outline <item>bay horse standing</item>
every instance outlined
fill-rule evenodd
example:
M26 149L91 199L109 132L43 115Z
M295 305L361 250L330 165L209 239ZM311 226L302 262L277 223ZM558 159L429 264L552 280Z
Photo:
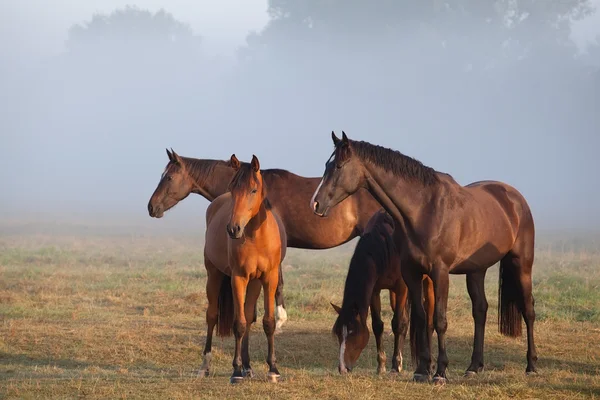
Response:
M206 288L208 307L206 312L207 332L203 363L200 372L201 377L208 375L210 366L213 329L217 323L219 335L228 337L232 329L235 336L235 351L231 383L236 383L253 374L250 362L248 346L250 329L248 322L252 323L255 317L256 303L262 287L264 290L264 309L263 326L268 342L267 362L269 367L268 378L275 382L280 375L276 363L274 347L275 321L274 317L275 297L280 265L285 256L287 239L283 223L272 210L267 197L267 188L263 180L258 159L254 155L251 164L243 164L232 154L230 162L235 173L229 185L229 192L218 197L209 206L206 213L206 230L204 254L208 278Z
M383 210L373 215L357 244L351 260L345 283L343 302L341 307L331 304L338 315L332 330L333 334L337 337L340 348L338 370L342 374L351 371L369 341L369 331L367 325L367 315L370 308L373 333L375 337L377 349L378 375L386 372L386 355L382 345L382 339L384 324L381 318L380 290L386 289L395 294L396 303L392 305L393 316L392 321L392 330L394 334L394 346L391 373L399 373L402 369L403 360L402 350L409 325L408 315L410 304L407 287L401 275L400 255L394 242L394 222L391 216ZM432 282L428 276L423 276L423 287L425 295L425 305L428 321L427 327L429 346L432 344L434 295ZM415 330L411 329L411 353L414 365L418 351L415 347Z
M317 217L306 205L319 184L320 178L316 177L312 178L303 177L282 169L265 169L260 172L269 190L269 200L273 210L281 219L286 230L288 247L307 249L329 249L343 244L361 235L371 217L382 206L365 190L359 191L330 212L327 219ZM170 209L193 193L199 194L211 202L228 191L228 184L236 172L228 161L183 157L172 150L166 150L169 160L158 184L148 203L148 212L151 217L160 218ZM280 273L276 298L277 330L281 327L287 318L283 293L283 277Z
M484 280L487 269L500 261L499 303L499 327L501 334L513 337L521 336L521 314L525 321L528 341L526 373L536 373L537 352L534 342L534 299L532 293L532 273L535 235L534 222L529 206L521 193L511 186L498 181L482 181L461 186L450 175L438 172L399 152L361 141L350 141L343 131L341 140L332 132L335 149L325 166L323 178L310 203L315 214L325 216L346 198L361 188L367 189L395 220L395 241L402 255L402 274L412 296L411 324L415 323L419 341L426 343L426 320L425 311L419 301L422 295L422 274L430 276L434 284L435 300L434 324L438 339L438 359L434 382L445 384L448 359L446 350L447 310L449 274L467 274L467 288L473 304L473 316L475 323L474 346L471 362L467 370L468 376L483 370L483 349L486 315L488 307L484 290ZM428 368L431 361L431 353L428 346L419 346L419 363L414 375L415 381L429 380Z

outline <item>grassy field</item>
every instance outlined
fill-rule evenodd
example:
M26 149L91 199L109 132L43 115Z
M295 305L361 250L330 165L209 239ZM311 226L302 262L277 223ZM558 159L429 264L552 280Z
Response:
M252 327L251 352L256 379L236 386L229 385L233 338L216 339L213 348L213 376L201 380L193 373L200 365L205 332L205 274L199 236L172 237L94 234L37 235L14 232L0 235L0 398L190 398L221 399L225 397L274 398L452 398L478 399L519 398L600 398L600 249L595 239L581 240L574 237L539 236L534 275L534 292L537 314L536 335L539 357L539 376L525 377L526 338L510 339L497 334L497 266L490 269L486 288L490 305L485 346L486 372L471 380L461 377L470 360L473 324L464 276L452 276L449 306L448 346L450 361L448 386L410 383L413 368L405 356L404 371L397 377L375 375L376 357L373 337L350 377L337 375L338 349L330 331L335 315L328 302L340 302L346 270L354 243L327 251L290 250L284 265L286 302L290 319L276 339L276 352L283 379L279 384L266 383L266 342L260 322ZM389 369L392 337L385 335ZM383 317L389 332L391 314L387 308Z

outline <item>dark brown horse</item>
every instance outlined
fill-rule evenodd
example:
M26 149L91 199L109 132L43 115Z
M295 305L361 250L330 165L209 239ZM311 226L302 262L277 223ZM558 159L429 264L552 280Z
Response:
M369 219L381 206L366 190L360 191L350 198L344 201L324 219L318 217L305 207L319 183L320 178L306 178L281 169L266 169L261 172L264 180L269 189L269 199L274 211L282 220L286 230L288 247L311 249L328 249L345 243L362 234ZM161 218L165 212L192 193L200 194L211 202L219 196L227 192L227 187L235 172L228 161L189 158L180 156L173 151L167 150L169 161L162 175L159 183L148 203L148 212L151 217ZM283 280L281 274L276 299L277 307L276 318L278 329L287 318L282 292Z
M212 335L215 326L218 322L220 336L228 336L233 328L236 341L231 383L237 383L247 376L252 376L248 346L250 330L246 322L255 318L256 303L262 287L264 290L264 309L263 328L267 337L268 349L267 362L269 366L268 377L275 381L279 376L274 353L275 311L275 292L278 280L278 270L286 252L286 240L285 230L281 221L272 211L267 198L267 188L263 181L258 160L254 155L251 164L242 165L233 154L231 164L236 173L231 181L230 192L224 194L211 203L206 212L206 229L204 253L206 270L208 276L206 289L208 304L206 315L207 323L207 336L201 375L206 376L210 368Z
M342 374L351 371L369 340L369 331L367 325L367 313L371 310L372 329L376 339L378 367L377 371L380 375L386 371L386 356L382 344L382 337L384 326L381 316L380 291L386 289L394 294L392 328L394 335L394 348L391 373L399 373L402 369L402 350L409 325L408 313L410 304L407 287L401 275L400 255L394 242L394 220L382 209L372 217L357 244L351 260L345 283L343 302L341 308L331 303L338 315L332 331L337 336L340 347L338 370ZM429 277L424 275L423 284L428 324L428 338L430 346L433 329L433 316L434 298L433 285ZM415 331L411 328L411 344L415 344ZM416 360L416 349L412 345L411 350L414 363Z
M401 153L365 142L349 140L344 132L341 140L332 132L335 149L326 166L322 181L314 195L310 206L317 215L325 216L347 197L363 188L367 189L396 221L395 240L402 255L402 274L412 296L411 323L415 323L421 344L426 342L426 315L421 303L423 274L429 275L433 281L435 292L435 327L438 338L438 359L434 382L445 383L448 360L446 349L447 309L449 274L466 274L468 291L472 300L475 325L473 356L467 374L478 373L483 367L483 350L485 323L488 304L485 297L484 280L487 269L500 261L499 308L499 327L502 334L514 337L521 336L521 314L526 322L528 344L526 373L534 373L537 353L534 341L534 299L532 293L532 273L535 233L533 217L525 199L516 189L502 182L484 181L461 186L449 175L440 173ZM430 347L417 344L421 359L413 377L417 380L427 380L431 356Z

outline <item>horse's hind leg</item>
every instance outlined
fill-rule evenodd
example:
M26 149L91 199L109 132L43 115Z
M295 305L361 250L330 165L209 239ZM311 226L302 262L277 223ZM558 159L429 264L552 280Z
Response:
M520 246L516 246L502 259L501 264L503 279L503 286L510 282L510 278L506 280L509 271L514 274L515 282L520 292L518 305L526 324L528 345L527 356L527 365L526 374L536 373L537 352L534 340L534 324L536 315L534 308L535 301L532 292L532 280L533 248L521 249L527 245L519 243ZM520 334L520 329L517 330Z
M208 303L206 314L207 331L205 347L203 353L203 362L198 373L200 377L209 376L210 371L212 340L214 328L218 320L218 301L219 293L223 279L225 275L221 271L214 267L210 261L205 256L205 265L207 272L207 276L206 291Z
M468 292L472 302L472 314L474 321L474 337L473 350L471 362L465 373L465 376L472 376L482 371L484 367L483 353L484 351L484 340L485 328L488 306L484 288L484 284L486 271L482 271L468 274L466 280Z
M283 279L282 267L280 263L278 270L278 282L275 294L276 310L275 314L276 324L276 333L281 333L282 329L281 328L288 318L284 300L283 291L284 282Z
M245 304L245 313L246 321L256 321L256 314L257 300L260 294L261 288L261 282L255 278L254 280L250 281L247 288ZM251 378L254 376L250 363L249 348L249 343L250 327L248 327L242 341L242 363L245 376Z
M263 327L268 343L268 347L267 364L269 365L268 378L275 383L280 376L276 363L274 344L274 336L275 328L274 311L275 295L278 279L275 270L270 275L265 277L263 281L264 293L264 308Z
M386 369L386 358L385 351L382 345L382 337L384 328L384 324L381 318L381 307L380 292L375 290L372 294L370 307L371 309L372 329L376 340L377 354L377 359L378 363L377 372L379 374L385 373Z
M428 346L430 350L430 354L433 354L433 341L434 323L435 301L435 296L433 284L432 280L426 275L424 274L422 284L423 288L424 300L424 307L426 312L427 320L427 334ZM430 369L431 376L435 371L436 366L432 358Z

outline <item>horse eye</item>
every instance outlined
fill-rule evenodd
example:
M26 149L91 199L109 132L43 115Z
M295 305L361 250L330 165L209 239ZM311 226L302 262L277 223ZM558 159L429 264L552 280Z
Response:
M170 174L168 177L167 175L167 180L170 181L174 180L173 179L173 178Z
M341 169L342 167L342 165L338 164L336 164L336 169Z
M251 192L253 194L255 194L257 191L257 189L252 189Z

